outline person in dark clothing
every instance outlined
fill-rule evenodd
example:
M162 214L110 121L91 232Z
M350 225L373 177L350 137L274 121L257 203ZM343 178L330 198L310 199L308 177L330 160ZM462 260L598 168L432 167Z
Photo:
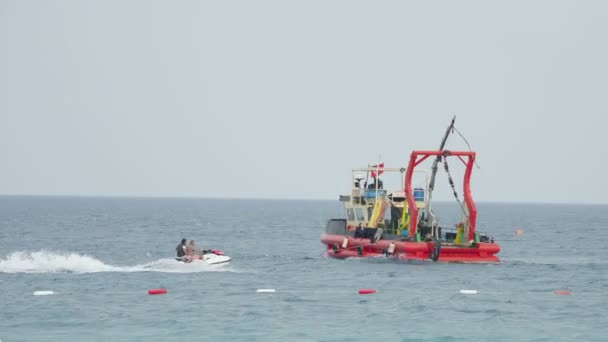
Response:
M187 239L183 238L185 239L182 239L180 244L176 247L177 257L184 257L186 254L186 245Z
M363 234L364 231L361 223L359 223L359 224L356 228L354 233L354 237L357 238L361 238Z

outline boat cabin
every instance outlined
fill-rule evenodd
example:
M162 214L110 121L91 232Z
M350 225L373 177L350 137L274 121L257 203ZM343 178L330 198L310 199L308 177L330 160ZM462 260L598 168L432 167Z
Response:
M360 228L382 228L385 234L407 236L408 217L407 212L407 204L404 186L406 168L389 168L369 167L352 170L352 188L349 195L341 195L340 200L344 206L347 230L352 232ZM425 195L428 191L428 177L426 171L415 171L418 176L417 182L418 186L414 188L414 198L417 208L426 208Z

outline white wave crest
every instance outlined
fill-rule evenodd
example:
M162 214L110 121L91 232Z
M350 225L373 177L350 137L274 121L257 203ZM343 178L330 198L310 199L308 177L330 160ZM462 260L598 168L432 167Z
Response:
M41 250L33 252L23 251L14 252L8 255L4 258L0 258L0 273L86 273L109 272L155 272L178 273L189 273L215 271L232 271L228 265L209 265L199 262L195 262L187 264L179 262L172 258L166 258L140 265L130 266L117 266L109 265L91 256L69 252L54 252Z

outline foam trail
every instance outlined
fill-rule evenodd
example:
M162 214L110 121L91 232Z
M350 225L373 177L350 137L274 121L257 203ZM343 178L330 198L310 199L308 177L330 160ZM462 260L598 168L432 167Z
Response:
M0 273L87 273L110 272L154 272L177 273L190 273L216 271L228 271L235 272L227 265L208 265L203 263L195 262L187 264L177 261L172 258L160 259L146 264L131 266L117 266L109 265L91 256L68 252L52 252L43 250L34 252L20 251L11 253L4 258L0 258Z

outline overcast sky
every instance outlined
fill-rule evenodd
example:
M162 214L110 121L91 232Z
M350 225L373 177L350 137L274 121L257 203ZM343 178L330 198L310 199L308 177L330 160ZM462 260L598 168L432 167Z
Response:
M333 199L350 189L351 169L382 160L388 166L405 166L412 149L436 149L453 114L457 116L456 125L478 153L479 169L474 170L472 184L474 197L480 201L547 202L608 202L608 141L608 1L180 1L0 1L0 194L310 198ZM438 199L451 199L447 181L443 174L437 181ZM467 149L458 136L452 136L448 148Z

